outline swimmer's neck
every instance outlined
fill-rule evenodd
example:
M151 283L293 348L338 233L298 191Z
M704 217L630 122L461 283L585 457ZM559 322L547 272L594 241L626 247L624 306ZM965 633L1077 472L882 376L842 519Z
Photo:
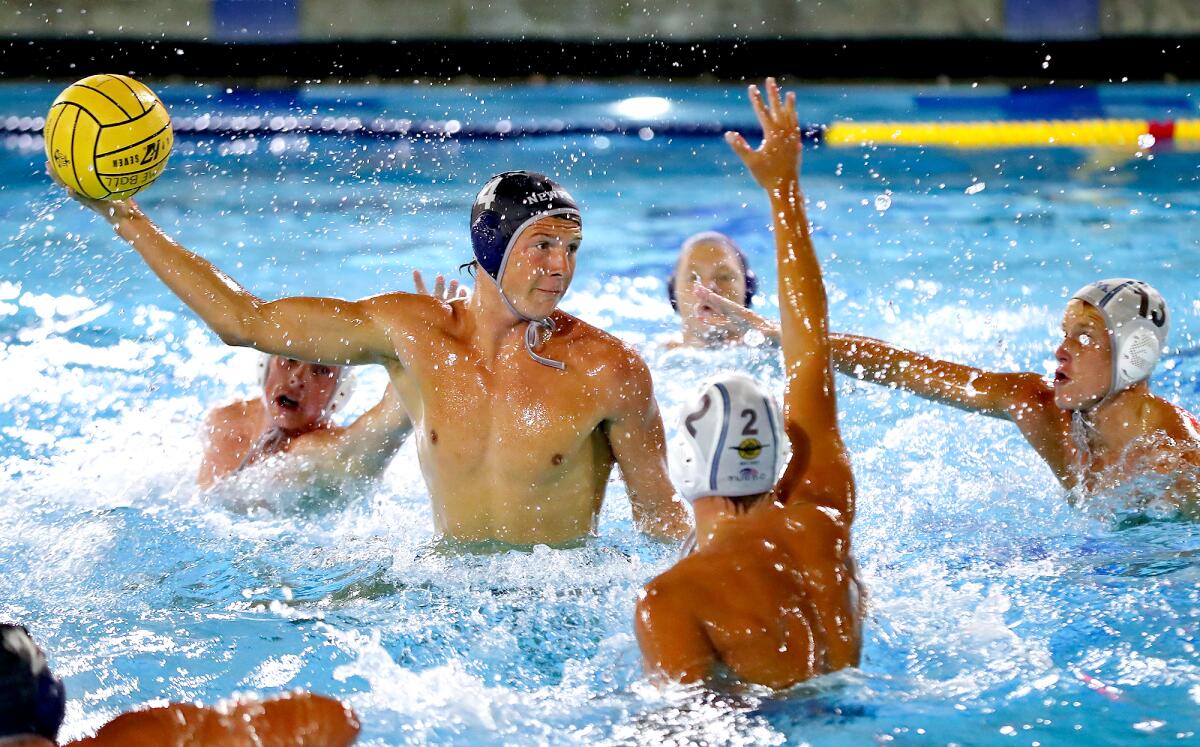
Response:
M696 531L696 545L698 549L703 549L719 537L724 530L737 522L772 505L772 501L768 495L760 498L747 509L739 509L733 501L720 496L707 496L696 499L693 503Z
M258 430L260 438L273 431L277 431L290 441L313 432L327 430L332 427L332 423L327 416L311 427L302 429L289 429L278 426L271 416L267 404L263 402L261 408L260 426Z
M1133 438L1142 434L1140 426L1142 422L1145 407L1156 397L1150 392L1147 380L1135 385L1102 400L1092 407L1078 411L1080 416L1087 427L1086 432L1088 445L1091 449L1114 448L1122 448Z
M479 279L467 305L473 328L471 334L476 347L487 357L495 357L515 333L523 335L527 321L513 314L501 297L496 283L489 277Z

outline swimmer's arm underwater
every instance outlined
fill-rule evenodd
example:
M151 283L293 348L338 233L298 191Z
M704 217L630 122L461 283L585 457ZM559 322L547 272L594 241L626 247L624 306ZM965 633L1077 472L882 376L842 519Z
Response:
M1001 419L1016 420L1052 393L1045 381L1035 373L996 373L960 364L939 360L871 338L844 334L831 334L830 347L834 366L839 372L865 381L901 388L925 399Z
M766 104L756 87L751 87L751 100L764 132L763 144L754 151L740 134L730 133L726 138L758 182L768 192L773 216L779 277L782 346L787 376L784 397L784 427L792 443L793 455L779 487L784 500L796 498L818 502L853 516L854 484L848 456L839 432L828 336L827 298L820 267L813 245L798 174L801 134L795 108L794 94L789 93L784 104L774 79L768 79Z
M134 201L102 201L86 199L72 192L72 197L110 222L119 235L131 244L160 279L228 345L258 348L262 352L333 365L379 363L396 355L387 326L378 320L380 308L387 307L389 319L395 322L397 306L427 301L416 294L395 293L359 301L298 297L266 302L251 294L215 266L171 239L141 211Z
M237 745L261 744L265 747L343 747L356 742L360 724L353 711L336 700L318 695L303 693L295 693L267 700L237 703L231 707L209 708L188 704L176 704L125 713L104 725L94 736L69 743L66 747L127 747L131 745L187 745L191 747L233 747Z

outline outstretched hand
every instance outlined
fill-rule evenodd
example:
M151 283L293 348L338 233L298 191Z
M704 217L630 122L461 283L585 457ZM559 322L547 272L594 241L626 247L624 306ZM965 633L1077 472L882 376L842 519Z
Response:
M790 92L782 99L779 87L774 78L766 78L766 102L757 86L751 84L748 89L749 99L763 131L763 141L757 149L752 148L740 133L730 131L725 134L726 140L745 164L759 185L773 193L798 178L798 167L802 138L795 107L795 94Z
M436 277L434 291L430 293L419 270L413 270L413 279L416 293L424 295L430 295L440 301L450 301L461 298L466 298L469 294L468 287L460 285L459 281L455 279L450 281L448 286L443 275L439 273Z
M780 334L778 325L740 304L722 296L697 282L694 287L698 299L720 316L731 326L736 328L737 334L744 335L753 330L760 332L765 338L775 344L779 344Z
M138 213L139 209L131 197L124 200L100 200L87 197L73 190L60 179L48 163L46 163L46 172L54 182L65 190L70 197L88 209L96 213L113 225L117 225L125 218L130 217Z

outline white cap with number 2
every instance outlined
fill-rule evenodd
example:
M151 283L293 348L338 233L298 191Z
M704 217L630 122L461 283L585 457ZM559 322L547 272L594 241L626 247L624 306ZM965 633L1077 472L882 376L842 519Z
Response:
M771 395L754 380L742 374L728 373L716 377L703 385L696 399L685 407L681 415L677 433L668 450L669 474L676 488L690 503L704 496L749 496L767 492L774 488L785 461L786 451L782 436L780 412Z

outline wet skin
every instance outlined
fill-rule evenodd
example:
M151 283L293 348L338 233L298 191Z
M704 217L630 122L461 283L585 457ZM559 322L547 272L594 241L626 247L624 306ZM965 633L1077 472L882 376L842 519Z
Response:
M341 747L355 743L360 726L356 716L352 710L333 699L305 693L293 693L262 701L250 701L225 704L220 710L188 704L173 704L121 714L106 724L94 736L72 742L63 747L126 747L130 745L187 745L191 747L241 747L254 744L264 747Z
M682 340L665 343L668 350L682 347L705 348L741 343L747 340L747 333L753 330L761 333L762 339L778 346L780 339L779 326L745 306L746 275L740 259L732 248L719 241L701 241L681 251L676 268L676 300L682 328Z
M831 350L837 371L866 381L898 387L936 402L1012 421L1066 489L1087 493L1114 488L1142 474L1179 474L1164 490L1162 498L1189 514L1200 515L1200 497L1197 493L1195 470L1200 467L1200 427L1189 413L1152 394L1146 381L1106 398L1112 375L1112 355L1109 335L1099 312L1082 301L1071 300L1062 319L1064 338L1056 350L1057 367L1053 383L1034 373L996 373L928 357L877 340L851 335L831 334ZM1072 413L1077 411L1084 417L1086 442L1078 443L1072 431Z
M675 275L677 304L683 330L683 346L698 347L723 344L740 337L745 330L743 326L717 311L697 290L698 285L736 304L743 304L746 291L746 278L739 258L733 249L718 241L701 241L683 250L678 259Z
M792 94L784 102L773 80L767 80L768 105L752 86L751 99L765 134L762 146L753 151L739 134L726 137L769 198L775 228L782 324L781 340L787 374L783 416L784 428L792 445L792 456L775 490L747 509L737 509L728 498L712 496L696 499L697 550L646 585L636 606L635 627L646 670L655 680L689 682L712 679L727 672L744 681L779 689L859 662L861 643L862 595L851 550L850 531L854 516L855 485L839 430L827 335L828 324L825 289L813 247L798 177L800 130Z
M198 480L201 487L208 487L221 478L231 474L249 457L247 463L254 463L271 454L288 451L307 437L309 441L319 440L324 432L333 428L327 417L327 408L337 388L341 368L303 362L274 355L269 361L262 397L233 403L215 409L207 416L205 425L206 445ZM259 438L273 428L281 431L287 436L269 452L250 454Z
M559 331L539 346L540 354L567 364L564 372L534 362L524 351L525 324L505 307L493 283L482 277L471 299L448 302L416 294L394 293L357 301L323 298L288 298L267 302L253 296L212 265L165 236L132 201L100 203L76 198L108 219L154 270L225 342L328 365L383 364L414 424L421 467L431 494L436 530L452 538L467 541L496 540L520 544L569 542L593 532L612 464L620 463L638 528L656 536L678 538L688 531L687 515L666 478L662 428L648 370L635 352L611 336L560 311L551 313ZM580 235L577 223L551 218L533 224L515 243L504 278L505 289L516 308L535 318L553 311L572 279Z
M277 356L272 358L263 396L214 408L204 420L205 453L196 482L205 489L235 472L241 466L255 464L276 454L286 454L297 458L288 465L288 476L295 485L323 486L338 483L348 478L370 479L381 475L412 429L412 423L395 388L389 385L382 400L348 426L338 426L329 421L328 405L337 388L336 367L307 363ZM275 427L285 436L259 447L260 439Z

